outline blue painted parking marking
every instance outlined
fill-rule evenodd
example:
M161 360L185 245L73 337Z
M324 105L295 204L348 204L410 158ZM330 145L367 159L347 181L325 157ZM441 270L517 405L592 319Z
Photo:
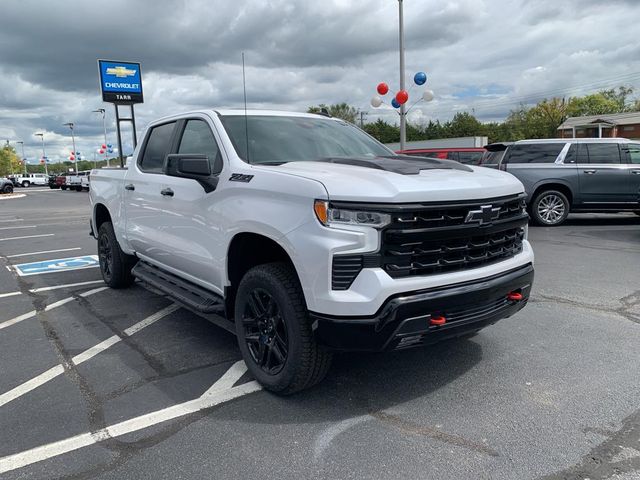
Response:
M87 255L89 256L74 257L27 263L14 265L13 268L19 276L25 276L49 273L56 273L66 271L99 267L98 255Z

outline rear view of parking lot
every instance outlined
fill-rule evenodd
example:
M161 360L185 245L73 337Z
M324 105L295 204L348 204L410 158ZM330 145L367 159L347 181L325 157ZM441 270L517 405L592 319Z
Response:
M183 309L166 298L136 285L126 290L106 289L97 269L95 240L89 237L87 193L31 188L20 198L0 200L0 478L103 478L341 478L640 479L640 276L640 217L633 215L573 215L563 227L529 229L536 256L536 280L530 304L518 314L482 331L478 336L419 349L375 355L339 354L326 380L317 387L285 399L263 391L246 372L234 336Z

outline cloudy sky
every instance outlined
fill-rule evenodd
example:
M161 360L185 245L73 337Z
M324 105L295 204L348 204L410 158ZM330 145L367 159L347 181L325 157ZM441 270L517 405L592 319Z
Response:
M202 107L242 107L241 51L246 55L247 96L250 107L304 111L310 104L346 102L368 112L369 120L382 117L395 123L398 115L390 108L371 109L369 102L377 83L385 80L395 92L399 84L398 61L397 0L112 0L106 1L72 0L2 0L0 7L0 140L25 141L25 154L33 163L42 154L36 132L44 132L48 156L53 162L68 155L72 145L66 122L75 122L77 149L90 159L102 140L102 118L91 110L106 107L109 142L116 143L112 105L101 103L96 58L141 61L146 102L136 107L139 134L147 122L159 116ZM428 86L437 93L433 103L418 103L409 115L413 121L447 120L457 111L471 111L483 120L502 119L514 106L555 95L569 96L623 84L635 87L640 95L640 0L599 0L404 0L405 19L406 69L408 80L420 69L428 72ZM424 87L411 89L410 98L417 99ZM130 137L126 134L124 151L130 150Z

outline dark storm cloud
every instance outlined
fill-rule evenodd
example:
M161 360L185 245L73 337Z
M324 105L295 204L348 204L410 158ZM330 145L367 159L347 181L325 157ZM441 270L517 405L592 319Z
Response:
M103 105L98 90L96 58L142 61L145 102L136 109L140 129L153 118L184 110L205 107L241 107L243 96L240 54L246 52L248 101L252 107L304 110L311 104L345 102L369 111L369 120L379 116L395 123L398 114L390 108L374 110L368 104L377 82L385 80L395 92L398 87L397 0L215 0L112 0L105 2L70 0L3 0L0 10L0 139L26 140L27 156L36 157L38 150L32 134L36 131L47 131L50 157L64 156L70 145L69 130L61 124L75 121L78 148L91 153L102 141L101 117L90 111ZM473 111L482 119L500 119L531 92L583 93L566 88L600 80L600 85L616 86L621 81L637 86L640 75L640 42L634 28L640 21L640 6L638 1L555 0L515 1L463 0L404 0L405 17L406 69L409 80L414 71L425 70L429 76L428 86L437 92L435 101L417 105L411 115L415 122L450 118L456 110ZM113 142L113 107L106 105L109 137Z

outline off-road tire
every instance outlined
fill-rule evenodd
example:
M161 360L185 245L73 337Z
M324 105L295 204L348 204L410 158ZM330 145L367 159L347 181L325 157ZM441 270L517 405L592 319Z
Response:
M100 225L98 232L98 253L100 268L103 279L108 286L115 289L125 288L133 284L134 280L131 270L137 261L136 257L124 253L121 249L117 241L113 227L111 222L105 222Z
M311 323L302 291L298 278L292 266L279 262L260 265L249 270L240 281L235 302L235 322L238 341L241 352L251 374L265 389L281 395L288 395L311 387L319 382L326 376L331 364L332 353L316 343L311 328ZM273 374L264 371L252 356L246 338L245 317L244 313L249 306L249 295L256 290L269 295L276 305L280 320L286 329L288 347L285 361L279 372Z
M556 190L546 190L539 193L532 201L529 208L531 218L534 224L544 226L559 226L566 220L570 211L570 203L565 194ZM545 206L553 211L546 214L545 212Z

